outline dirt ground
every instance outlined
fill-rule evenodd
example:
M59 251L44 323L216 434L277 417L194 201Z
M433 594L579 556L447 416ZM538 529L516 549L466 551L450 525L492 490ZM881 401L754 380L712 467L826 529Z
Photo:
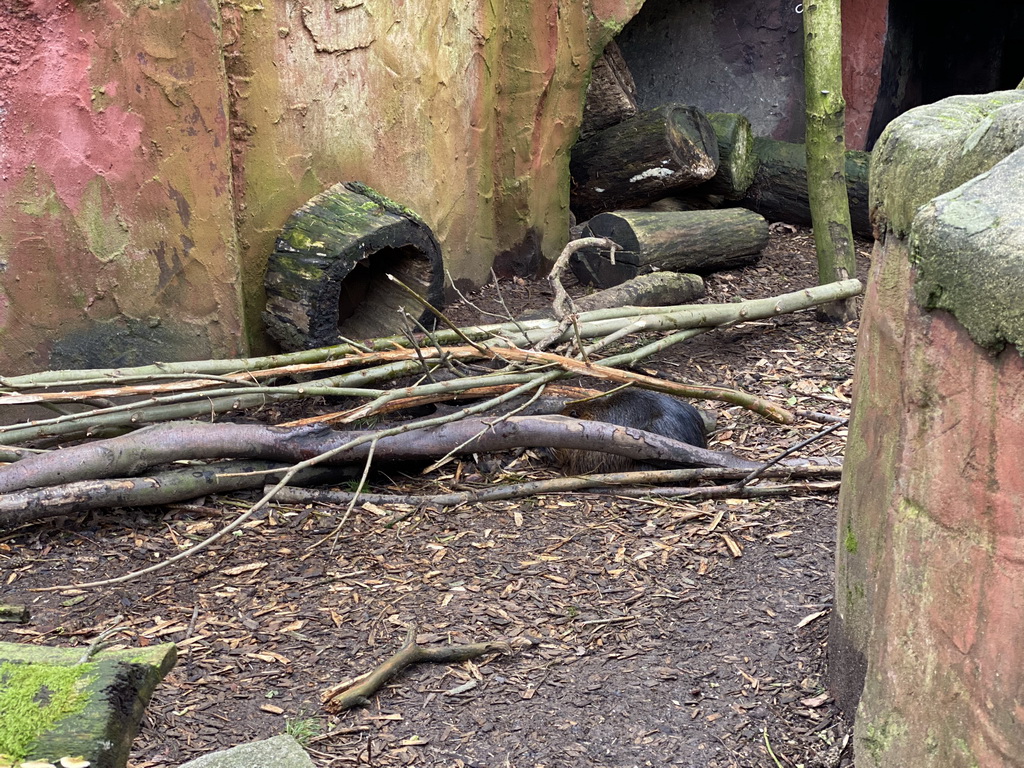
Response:
M558 767L569 766L831 767L852 765L845 724L824 689L827 623L832 599L835 493L757 500L681 501L589 493L554 495L444 509L363 504L334 536L343 508L279 504L229 540L148 578L97 591L33 592L31 588L114 576L166 558L224 525L253 497L212 498L186 506L94 514L0 533L1 602L29 604L32 623L0 626L2 640L63 646L85 645L105 628L125 627L112 639L129 647L173 640L181 657L151 701L130 762L137 768L173 766L210 751L289 731L301 738L317 765ZM647 362L644 368L680 380L742 388L786 406L847 416L856 329L818 323L809 311L705 335ZM399 647L412 626L423 643L512 641L516 652L456 665L421 665L406 670L374 697L368 707L336 716L325 714L318 697L325 688L375 667ZM804 230L776 234L759 265L709 277L709 301L772 296L816 283L812 240ZM371 490L428 493L555 475L540 457L508 455L446 466L427 476L376 475ZM719 422L711 447L763 459L823 429L811 419L784 428L734 407L710 404ZM551 301L544 283L515 281L502 285L502 298L514 310ZM841 456L845 428L807 447L805 456ZM472 298L482 308L499 307L493 285ZM478 310L464 306L450 310L460 320L476 319ZM862 280L868 246L859 245Z

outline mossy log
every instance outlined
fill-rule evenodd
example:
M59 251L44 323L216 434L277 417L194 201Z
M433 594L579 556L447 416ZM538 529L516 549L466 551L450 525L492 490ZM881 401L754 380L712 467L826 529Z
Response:
M719 161L717 138L709 119L694 106L666 105L637 115L577 143L573 149L570 167L573 183L570 208L581 221L603 211L639 207L679 190L695 186L714 177Z
M758 164L754 178L740 204L761 214L771 221L779 221L806 226L812 225L808 195L806 151L805 145L779 141L758 136L753 142ZM852 228L855 234L868 239L872 238L872 230L868 215L868 165L871 153L848 150L845 167Z
M0 752L19 760L31 760L59 765L61 758L82 757L94 768L123 768L126 764L131 744L154 689L176 662L176 650L174 644L164 644L148 648L98 652L91 656L85 648L55 648L0 642Z
M584 249L574 255L570 265L579 282L604 288L619 284L640 274L657 269L702 274L744 266L755 262L768 241L768 227L764 218L748 210L737 208L720 210L665 212L643 211L619 211L597 215L589 221L584 234L588 236L609 238L623 248L615 253L615 265L596 249Z
M742 115L730 113L709 113L708 118L716 134L719 153L719 165L714 177L693 191L707 195L720 195L727 200L738 200L743 198L754 179L760 161L754 149L754 137L749 120Z
M336 185L313 198L289 217L271 255L265 279L267 302L263 315L268 331L288 351L338 344L344 338L374 338L392 334L404 327L399 311L403 306L416 318L423 310L401 287L386 277L390 273L438 307L443 303L443 267L440 246L432 231L414 212L391 201L364 185L355 182Z
M580 131L580 138L585 139L600 131L635 115L638 110L636 100L636 87L632 76L617 44L612 40L591 68L591 78L588 86Z
M703 279L699 275L674 272L657 272L641 275L610 288L583 297L575 301L577 310L583 312L606 308L632 306L641 307L666 306L689 304L705 297L706 291Z

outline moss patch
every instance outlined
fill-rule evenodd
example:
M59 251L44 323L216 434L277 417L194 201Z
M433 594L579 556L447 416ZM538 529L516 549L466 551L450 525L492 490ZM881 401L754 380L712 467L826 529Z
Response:
M19 760L26 756L28 748L37 737L51 728L60 720L81 711L87 703L86 687L92 678L95 664L85 664L73 666L3 662L0 666L0 753Z
M847 552L851 554L856 554L858 547L857 539L851 528L847 528L846 534L844 538L844 547Z

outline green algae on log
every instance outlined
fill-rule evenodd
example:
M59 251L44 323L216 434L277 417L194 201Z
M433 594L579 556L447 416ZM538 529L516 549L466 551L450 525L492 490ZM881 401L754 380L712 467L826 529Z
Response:
M573 148L570 166L573 184L570 206L578 219L583 220L603 211L640 207L679 190L695 186L713 178L719 163L718 142L713 128L707 117L695 107L672 104L640 113L577 143Z
M749 120L744 115L729 113L709 113L707 116L716 134L720 160L719 165L714 177L695 191L713 195L721 195L727 200L740 200L752 183L759 164L759 160L754 150L754 138Z
M392 334L405 327L399 309L403 307L415 318L423 314L422 307L399 286L386 277L390 273L439 308L443 302L444 273L440 245L430 228L412 211L392 201L361 183L337 184L311 199L288 218L270 258L265 279L267 303L263 318L272 336L288 351L338 344L344 338L373 338Z

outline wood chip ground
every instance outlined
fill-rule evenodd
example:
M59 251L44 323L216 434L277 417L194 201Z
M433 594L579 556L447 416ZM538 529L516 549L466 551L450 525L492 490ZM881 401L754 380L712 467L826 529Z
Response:
M31 588L110 577L158 561L209 535L247 505L249 498L211 498L188 506L95 514L0 534L1 602L27 602L34 616L30 625L0 625L2 640L65 646L86 645L100 630L123 625L113 640L132 647L174 640L181 656L148 708L131 760L135 768L175 766L202 753L289 731L301 737L318 766L657 766L746 767L775 765L767 750L784 766L851 766L848 750L839 750L848 730L824 689L826 633L832 599L835 495L764 501L644 501L588 492L442 510L362 505L335 535L343 508L278 506L228 541L153 577L100 591L32 592ZM792 407L847 416L856 328L820 324L809 311L703 336L645 365L663 376L746 389ZM321 690L373 668L400 647L411 624L419 627L419 642L458 643L510 640L516 652L455 666L419 665L392 681L365 709L328 717L319 704ZM803 231L775 234L760 265L709 278L710 301L764 297L815 283L813 240ZM445 466L429 476L377 475L372 490L426 493L555 475L539 457L507 455ZM784 428L732 407L713 406L719 425L712 447L764 459L822 429L811 420ZM502 299L514 312L551 302L545 282L515 280L502 284ZM845 429L807 449L811 455L842 455ZM493 286L472 297L478 307L504 313ZM478 309L460 305L450 311L460 322L478 322ZM861 279L865 278L867 246L860 244Z

